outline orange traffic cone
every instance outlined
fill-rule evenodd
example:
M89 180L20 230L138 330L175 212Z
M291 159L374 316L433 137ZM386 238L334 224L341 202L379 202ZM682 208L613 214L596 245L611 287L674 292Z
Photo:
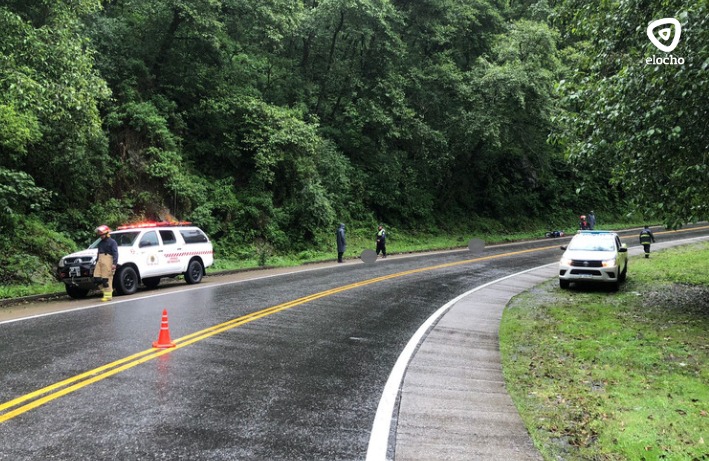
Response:
M171 342L168 324L168 317L166 309L164 309L162 316L161 328L160 329L158 341L152 343L153 348L170 348L175 347L175 343Z

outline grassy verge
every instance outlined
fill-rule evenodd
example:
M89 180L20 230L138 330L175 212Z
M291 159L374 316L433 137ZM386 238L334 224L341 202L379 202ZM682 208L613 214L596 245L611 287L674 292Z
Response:
M654 253L650 259L635 258L631 261L627 283L617 293L598 288L560 290L556 281L545 283L515 298L505 310L500 331L504 373L509 390L536 445L547 460L709 460L709 361L709 274L706 261L709 256L709 243Z
M473 233L458 235L441 235L413 234L390 229L387 244L388 254L398 254L461 248L465 248L471 239L480 239L490 244L542 238L547 229L540 229L536 231L501 233ZM311 250L293 254L275 254L268 246L256 247L252 255L239 258L224 258L215 248L215 263L207 272L211 274L227 271L254 269L262 267L290 267L306 264L336 260L335 238L333 230L333 234L323 237L322 251ZM21 285L17 284L0 286L0 299L9 299L32 295L51 294L64 292L64 285L60 283ZM374 233L360 229L348 231L345 258L358 258L362 251L375 248ZM631 222L620 224L608 224L598 229L613 229L635 227ZM570 235L576 229L563 229Z
M24 285L4 285L0 286L0 299L9 299L18 298L26 296L60 293L65 291L64 284L60 282L53 283Z
M539 238L539 234L520 234L477 236L473 235L457 236L426 236L398 235L394 237L389 236L387 243L387 250L389 254L398 254L462 248L467 247L469 241L473 238L483 239L486 243L491 244L531 238ZM236 259L216 259L213 271L227 270L250 269L264 266L275 267L286 267L304 264L331 261L336 260L337 255L333 234L332 243L327 251L319 251L311 250L289 255L268 254L263 257L257 248L252 258ZM345 259L357 259L365 249L375 249L374 239L355 235L347 235L347 250L344 255Z
M539 229L534 231L501 233L470 233L451 235L435 235L404 233L389 229L387 247L388 254L396 254L465 248L471 239L479 239L490 245L510 242L543 238L545 233L548 229ZM327 242L322 246L327 249L323 251L310 250L288 255L271 254L268 250L266 255L260 254L258 248L251 258L234 259L216 258L213 271L247 269L257 268L266 265L272 267L281 267L296 266L302 264L331 261L336 260L335 239L334 234L322 238ZM358 228L356 231L349 230L347 234L347 250L344 256L349 259L358 258L365 249L375 249L374 232L367 233ZM603 226L598 226L597 230L641 227L642 223L626 223L620 224L607 224ZM572 235L576 230L575 228L563 229L567 235Z

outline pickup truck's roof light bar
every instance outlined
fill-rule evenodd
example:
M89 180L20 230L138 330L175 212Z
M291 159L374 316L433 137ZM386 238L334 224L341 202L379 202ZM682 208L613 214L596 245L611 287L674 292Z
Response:
M171 221L173 222L165 221L160 222L150 221L143 222L135 223L119 226L115 229L120 230L143 228L169 227L175 226L187 226L193 223L186 221Z

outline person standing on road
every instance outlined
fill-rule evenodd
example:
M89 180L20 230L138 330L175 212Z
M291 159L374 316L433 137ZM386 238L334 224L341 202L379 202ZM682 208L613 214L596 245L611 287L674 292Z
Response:
M589 230L589 225L585 215L582 215L578 218L580 219L579 224L580 231L581 230Z
M336 232L336 236L338 257L338 263L343 263L343 255L346 250L345 228L345 224L342 222Z
M386 232L382 225L378 226L378 231L376 235L376 251L377 257L382 252L383 258L387 258L386 247Z
M111 301L113 290L113 278L118 262L118 247L116 241L110 237L111 229L105 225L101 225L95 229L96 234L102 239L97 246L98 254L98 258L93 277L101 279L101 289L103 293L102 301Z
M644 248L645 258L649 258L650 252L651 243L655 243L655 239L653 234L650 230L648 226L645 226L643 230L641 231L639 236L639 240L643 247Z
M596 222L596 218L593 210L592 209L589 213L588 218L588 225L590 230L594 230Z

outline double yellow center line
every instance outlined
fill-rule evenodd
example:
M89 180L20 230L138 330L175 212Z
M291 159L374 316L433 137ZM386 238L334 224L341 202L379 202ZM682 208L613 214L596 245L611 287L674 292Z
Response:
M6 402L0 405L0 423L4 422L65 395L69 394L91 384L98 382L136 366L197 342L267 316L325 297L373 284L410 275L472 263L558 248L554 245L505 253L415 269L379 277L334 288L254 312L202 330L174 340L175 348L165 349L149 349L93 369Z
M175 347L168 349L148 349L88 371L11 400L0 405L0 423L4 422L82 388L174 351L210 337L230 330L245 324L276 313L322 298L357 288L413 274L519 254L545 250L553 247L540 248L496 255L432 266L396 273L346 285L310 295L254 312L173 340Z

